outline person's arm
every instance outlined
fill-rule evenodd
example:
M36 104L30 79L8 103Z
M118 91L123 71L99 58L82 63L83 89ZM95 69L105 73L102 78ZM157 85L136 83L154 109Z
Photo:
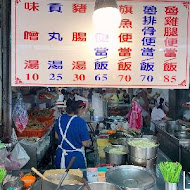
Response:
M58 139L58 135L56 131L55 134L55 139Z
M172 120L172 118L166 116L164 117L162 118L167 121Z
M59 125L58 127L59 123L59 117L56 121L55 126L55 139L59 139L58 135L59 133Z
M85 148L86 146L87 148L89 141L82 141L82 144Z
M90 139L88 130L86 122L83 120L81 120L80 131L80 138L83 146L86 147L87 147Z

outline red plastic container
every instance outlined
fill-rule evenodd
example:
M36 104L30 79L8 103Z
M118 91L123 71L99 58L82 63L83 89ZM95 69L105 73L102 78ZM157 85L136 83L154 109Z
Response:
M50 126L52 126L53 122L53 120L49 120L51 121L46 122L45 126L41 129L25 129L21 134L20 132L16 130L16 133L18 137L39 137L39 138L43 136L46 133Z

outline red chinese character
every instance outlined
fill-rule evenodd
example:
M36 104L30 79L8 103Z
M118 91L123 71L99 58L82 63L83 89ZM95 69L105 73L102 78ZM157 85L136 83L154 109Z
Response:
M29 11L33 10L31 11L39 11L38 7L39 9L39 3L34 2L30 3L31 2L25 2L25 9L29 10Z
M176 38L168 38L168 36L165 40L165 46L168 47L170 46L177 47L178 39Z
M164 70L162 71L177 71L177 63L171 63L165 62L164 65Z
M74 32L73 33L73 37L72 41L86 41L86 33L78 32L80 33Z
M173 26L178 26L178 17L165 17L165 23L163 24Z
M130 48L120 48L119 50L118 48L119 54L119 56L125 56L130 57L131 55L131 53L132 49Z
M176 57L177 50L175 48L171 49L173 48L166 48L165 51L165 57Z
M177 15L178 13L178 7L174 6L167 6L166 8L165 6L165 11L166 15Z
M128 19L122 19L121 22L119 29L120 28L122 27L123 28L132 28L132 21L131 21Z
M26 40L30 40L37 41L39 36L39 33L36 31L29 31L31 32L27 31L24 31L24 39Z
M128 13L133 14L132 6L130 5L120 5L119 7L121 14L127 14Z
M165 27L165 31L164 36L178 36L178 28L176 27Z
M132 37L132 33L121 33L119 37L120 38L120 42L133 42L131 41Z
M25 60L25 65L24 69L39 69L39 61L37 60Z
M118 70L126 71L130 70L128 71L131 71L131 62L119 62L118 65Z
M75 70L73 69L78 70L86 70L86 62L84 61L75 61L77 62L73 61L73 65L72 63L73 66L72 70Z
M78 13L76 12L82 13L86 13L87 5L85 4L74 4L73 3L72 8L73 13Z

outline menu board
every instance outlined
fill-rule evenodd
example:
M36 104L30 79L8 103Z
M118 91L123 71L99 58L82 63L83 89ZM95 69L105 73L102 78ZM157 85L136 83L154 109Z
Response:
M168 1L164 0L154 1L117 1L118 7L121 13L122 18L121 23L117 31L101 32L93 27L92 16L95 2L90 0L16 0L12 0L12 30L11 34L12 86L40 86L89 87L142 88L153 88L182 89L189 88L189 29L189 17L190 1Z

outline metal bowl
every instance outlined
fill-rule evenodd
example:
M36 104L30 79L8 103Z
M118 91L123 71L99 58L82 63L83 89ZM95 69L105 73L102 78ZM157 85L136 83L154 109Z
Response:
M124 165L126 164L128 151L126 147L122 145L110 145L112 146L108 146L104 148L105 155L106 159L106 163L108 164L117 165ZM112 154L108 152L113 148L117 148L122 150L123 151L127 153L125 154Z
M115 167L106 172L106 181L113 184L117 185L126 190L146 190L151 188L155 185L156 181L156 179L154 175L152 174L146 169L142 167L129 165L125 165L127 166L121 166Z
M104 182L97 182L95 183L89 183L89 185L91 189L92 190L98 190L96 189L103 190L121 190L121 188L113 184L108 183ZM78 189L80 190L86 190L88 189L84 186L83 186Z
M141 159L151 159L157 157L157 151L159 146L158 142L157 145L154 147L145 148L132 146L128 144L129 155L131 155L133 157ZM133 138L133 140L139 140L139 138ZM143 138L141 139L145 139L147 138ZM153 142L157 143L154 141L153 141Z

